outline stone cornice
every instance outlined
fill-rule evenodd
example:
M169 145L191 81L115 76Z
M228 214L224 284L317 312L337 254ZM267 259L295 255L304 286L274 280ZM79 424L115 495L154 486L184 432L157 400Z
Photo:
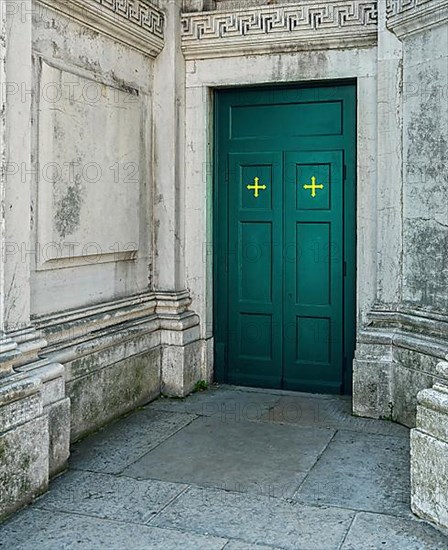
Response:
M182 48L186 59L198 59L241 55L335 48L366 47L377 43L377 0L307 0L296 4L270 5L235 11L219 11L184 14L182 18Z
M357 339L359 344L368 344L392 346L396 349L411 351L442 359L448 354L448 315L409 308L402 306L397 309L384 309L378 304L368 315L368 323L358 333ZM443 377L443 373L434 367L418 367L421 371L433 376Z
M49 8L62 14L96 31L152 57L156 57L163 48L164 42L165 17L163 12L146 0L34 0L41 10ZM46 13L46 18L50 17Z
M448 315L440 313L431 312L410 308L403 306L393 310L376 305L372 309L368 315L368 325L366 328L367 332L379 330L403 330L410 334L418 334L425 337L438 339L443 342L444 347L448 345L448 333L447 329L448 325Z
M416 33L430 28L448 21L448 0L387 0L387 27L391 30L401 39Z
M90 353L94 349L105 348L120 341L135 337L140 334L153 333L160 330L181 331L198 325L199 319L196 314L188 309L191 303L188 291L170 292L146 292L146 293L92 306L41 317L34 318L35 326L44 337L46 345L42 351L41 355L63 363L79 356Z

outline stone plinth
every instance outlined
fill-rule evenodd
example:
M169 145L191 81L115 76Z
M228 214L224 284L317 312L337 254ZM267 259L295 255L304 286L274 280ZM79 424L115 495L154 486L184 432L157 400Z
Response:
M42 396L43 412L47 415L48 431L49 436L48 447L49 475L51 477L63 471L66 467L70 452L69 450L70 442L70 399L65 396L64 366L57 363L50 363L46 360L41 360L34 363L19 367L15 369L25 375L38 377L41 381L42 385Z
M411 432L411 500L413 512L419 516L429 520L441 527L448 528L448 362L440 362L437 368L438 372L447 382L437 383L430 389L423 390L418 394L417 425Z
M39 378L26 376L22 374L13 374L0 380L0 520L29 502L47 489L49 473L49 441L48 418L44 411L43 401L42 382Z

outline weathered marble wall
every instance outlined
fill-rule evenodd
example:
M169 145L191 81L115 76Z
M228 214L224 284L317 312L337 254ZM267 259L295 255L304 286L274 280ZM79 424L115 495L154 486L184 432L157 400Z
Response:
M128 319L132 320L130 296L145 295L152 290L152 229L152 201L153 177L151 157L152 145L152 89L154 66L151 44L139 45L131 27L122 41L112 39L106 32L106 10L104 6L88 20L84 11L75 17L72 10L57 2L44 3L36 2L33 17L33 127L32 142L33 158L31 246L36 251L31 260L31 319L42 331L48 343L42 353L65 365L66 392L71 399L71 439L75 438L157 395L160 390L160 356L148 355L148 347L136 345L128 329L114 329L124 307L128 310ZM112 320L100 339L98 316L99 311ZM114 27L128 22L124 16L121 22L114 13ZM132 351L126 343L130 338L134 345ZM109 336L115 330L114 342ZM145 315L153 313L149 307Z
M403 65L404 106L403 135L404 174L403 219L404 246L403 251L403 300L406 305L444 314L448 312L448 120L448 25L440 25L410 36L404 40Z
M95 0L28 0L1 4L0 72L2 88L0 144L3 164L0 182L2 201L0 295L0 519L46 489L49 477L66 468L70 442L164 392L179 395L187 394L202 375L205 348L199 334L199 318L192 310L181 267L183 217L178 198L182 183L177 170L171 171L173 151L178 151L182 130L170 106L177 93L164 93L177 69L179 58L161 54L166 40L172 42L179 36L179 3L164 4L163 11L147 0L106 3ZM167 116L154 117L154 106ZM167 137L174 147L163 147ZM171 25L164 26L167 14ZM183 82L180 71L179 90Z
M153 61L150 57L101 33L101 24L94 30L47 6L36 4L33 31L34 102L33 106L35 165L32 230L36 254L33 259L31 288L33 318L144 292L151 288L152 268L152 195L153 181L151 156L152 138L151 130Z
M395 1L380 5L379 59L380 121L378 139L378 224L377 296L366 323L359 333L354 373L354 410L361 415L390 418L412 427L416 423L417 394L441 378L436 366L448 351L448 320L447 311L448 289L448 207L447 194L448 82L446 1L419 1L402 3Z
M402 201L403 223L402 284L401 309L408 312L408 318L402 320L401 336L395 338L396 348L394 354L396 376L391 379L392 394L399 418L416 427L411 431L411 499L413 512L444 528L448 528L448 363L439 360L448 356L448 106L448 2L444 0L415 0L411 2L389 2L389 26L403 43L403 134L403 184ZM412 335L405 335L403 328Z

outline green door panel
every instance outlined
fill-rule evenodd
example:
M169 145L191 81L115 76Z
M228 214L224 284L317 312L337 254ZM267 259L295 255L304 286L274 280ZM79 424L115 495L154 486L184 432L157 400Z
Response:
M341 387L343 370L343 152L321 152L309 151L297 153L285 153L286 170L284 199L284 226L285 242L295 250L295 256L284 263L284 278L285 300L284 314L285 324L294 329L287 332L291 337L284 340L284 388L338 393Z
M337 135L341 133L341 118L340 113L341 107L339 102L311 102L307 101L282 104L266 105L247 105L236 107L232 110L231 127L231 134L232 138L242 139L246 138L259 139L265 137L283 137L287 135L295 136L326 135ZM323 111L325 116L321 116Z
M353 355L355 327L356 173L356 87L350 83L333 86L256 88L217 91L215 95L214 240L214 306L215 372L218 381L236 384L332 393L350 392L351 375L348 366Z
M255 153L245 154L229 153L229 172L232 176L229 182L229 273L228 282L229 308L228 381L235 384L253 384L270 387L280 387L282 372L282 347L281 343L282 317L282 262L279 247L274 245L282 238L282 220L277 214L282 206L282 156L278 153Z

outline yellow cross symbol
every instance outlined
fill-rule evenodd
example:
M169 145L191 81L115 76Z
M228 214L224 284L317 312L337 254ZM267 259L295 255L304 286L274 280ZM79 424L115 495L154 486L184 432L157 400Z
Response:
M313 176L311 179L312 182L311 185L304 185L303 188L306 189L311 189L311 197L316 197L316 189L324 189L324 185L322 184L316 184L316 177Z
M247 189L250 190L254 190L254 197L257 198L259 197L259 190L266 190L266 185L259 185L259 179L260 178L256 177L254 179L254 185L247 185Z

